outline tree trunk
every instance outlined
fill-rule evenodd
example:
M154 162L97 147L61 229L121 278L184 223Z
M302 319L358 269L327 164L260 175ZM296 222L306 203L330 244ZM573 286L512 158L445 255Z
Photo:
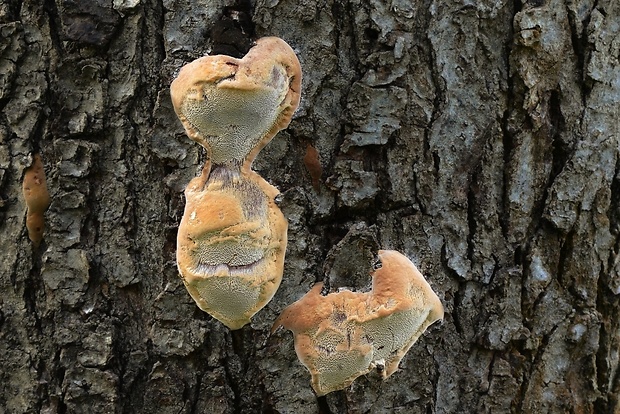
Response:
M0 413L395 413L620 413L620 121L620 3L614 0L446 1L372 0L282 1L152 0L3 0L0 11ZM217 22L224 16L258 36L280 36L296 50L304 72L302 102L291 124L260 153L253 168L282 192L280 206L290 225L283 282L274 299L241 330L231 331L197 308L182 284L175 265L176 231L184 206L183 189L204 163L204 150L187 138L172 109L168 87L182 65L215 49ZM359 378L348 388L317 399L310 387L310 376L296 358L291 333L281 330L270 336L270 326L284 307L303 296L317 280L360 289L369 286L369 251L377 247L399 250L415 261L447 308L444 323L433 326L409 351L398 372L384 382L376 372ZM37 248L28 239L22 179L35 154L42 155L51 199L43 241Z

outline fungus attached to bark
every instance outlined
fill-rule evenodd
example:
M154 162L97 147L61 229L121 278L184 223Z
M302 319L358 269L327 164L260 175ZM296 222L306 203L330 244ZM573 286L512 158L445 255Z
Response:
M43 237L44 227L44 214L50 203L50 199L46 183L45 173L40 155L34 155L32 165L25 170L22 186L23 194L27 209L26 225L29 238L36 248L38 247Z
M301 82L301 68L295 53L283 40L273 37L258 39L253 48L241 59L220 55L202 57L184 66L171 85L172 101L176 112L183 124L189 137L208 149L212 164L223 164L233 162L251 163L260 150L282 129L288 125L299 103Z
M384 380L396 371L400 361L429 325L443 318L444 311L441 302L430 286L412 262L399 252L382 250L378 254L383 266L372 273L372 290L366 293L354 292L346 290L321 296L322 283L317 284L302 298L285 309L273 325L272 332L281 326L293 331L296 352L301 362L310 371L312 378L312 387L319 396L348 387L357 377L367 373L374 368L379 368Z
M207 149L208 159L201 175L191 181L185 191L186 206L177 237L177 264L187 289L199 307L232 329L238 329L250 322L250 318L270 301L281 282L287 239L287 222L274 200L279 191L250 169L252 162L258 153L279 131L287 126L300 101L301 67L293 50L281 39L270 37L259 40L242 59L221 55L203 57L183 67L171 86L172 103L189 137Z

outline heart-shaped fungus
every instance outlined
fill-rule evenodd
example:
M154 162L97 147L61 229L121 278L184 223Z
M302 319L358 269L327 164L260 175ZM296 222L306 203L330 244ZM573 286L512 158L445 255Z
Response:
M346 290L321 296L322 283L317 284L302 298L285 309L274 324L272 332L281 326L293 331L297 356L310 372L312 377L312 387L319 396L348 387L357 377L367 373L375 367L380 368L384 379L396 371L400 361L429 325L443 318L444 310L439 299L422 275L411 261L397 251L381 250L378 255L383 265L372 274L372 290L367 293L354 292Z
M171 86L173 106L189 137L207 149L208 159L201 175L191 181L185 191L186 206L177 237L177 265L188 291L199 307L232 329L238 329L250 322L250 318L270 301L281 283L287 239L287 222L274 200L279 191L251 170L251 164L258 153L278 132L289 124L300 98L301 70L297 57L291 48L279 38L261 38L242 59L221 55L203 57L183 67Z
M272 139L279 130L286 128L300 101L301 71L299 62L293 50L281 39L274 37L260 38L241 60L224 55L206 56L185 65L171 85L171 94L173 105L189 136L209 150L210 161L215 164L225 164L233 162L251 163L260 150Z

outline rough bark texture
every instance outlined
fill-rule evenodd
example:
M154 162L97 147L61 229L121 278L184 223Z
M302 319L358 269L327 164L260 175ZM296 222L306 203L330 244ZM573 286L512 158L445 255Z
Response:
M282 36L298 53L304 72L302 104L293 121L259 156L254 167L282 191L280 205L290 224L284 281L274 300L240 331L231 332L197 308L181 283L175 264L176 230L184 205L182 190L204 162L204 152L186 137L170 106L169 86L179 67L213 48L213 27L233 0L44 0L3 0L0 9L0 412L12 413L328 413L458 413L620 413L620 126L620 3L614 0L448 1L256 0L246 15L256 36ZM446 306L446 320L423 336L404 359L400 371L383 383L375 373L359 379L348 389L317 399L310 389L309 375L295 356L291 334L282 330L269 338L268 331L279 312L321 279L336 286L367 287L375 247L401 250L420 267ZM27 237L21 181L36 152L43 157L51 199L43 243L35 249Z

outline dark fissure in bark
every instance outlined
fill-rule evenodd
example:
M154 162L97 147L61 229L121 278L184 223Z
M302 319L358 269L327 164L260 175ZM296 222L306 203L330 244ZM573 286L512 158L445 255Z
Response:
M213 43L212 55L222 54L238 58L242 58L250 49L253 45L254 38L255 26L252 20L253 8L250 0L235 0L235 4L224 8L221 18L213 24L210 30L210 36Z

